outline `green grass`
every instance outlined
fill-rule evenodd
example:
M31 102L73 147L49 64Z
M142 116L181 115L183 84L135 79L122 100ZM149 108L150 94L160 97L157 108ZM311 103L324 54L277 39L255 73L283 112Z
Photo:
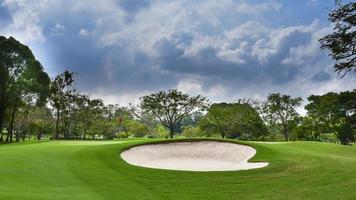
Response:
M125 140L121 141L96 142L82 141L63 141L0 145L0 199L73 199L77 200L102 199L178 199L288 199L356 199L356 147L345 146L314 142L295 142L275 144L247 142L245 143L255 147L259 153L252 160L268 161L270 165L265 168L244 171L222 172L187 172L151 169L132 166L123 161L119 156L119 152L131 146L146 142L151 140Z

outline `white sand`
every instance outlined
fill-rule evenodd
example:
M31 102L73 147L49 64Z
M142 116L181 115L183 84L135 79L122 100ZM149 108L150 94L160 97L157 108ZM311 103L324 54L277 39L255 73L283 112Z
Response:
M254 148L248 146L224 142L219 142L203 141L201 142L182 142L158 144L153 144L143 145L131 148L121 153L121 157L127 162L133 165L151 168L176 170L195 171L220 171L243 170L259 168L265 167L269 164L265 162L246 162L257 153Z

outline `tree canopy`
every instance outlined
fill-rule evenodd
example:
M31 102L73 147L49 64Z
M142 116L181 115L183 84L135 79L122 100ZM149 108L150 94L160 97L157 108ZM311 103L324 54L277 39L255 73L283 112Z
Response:
M15 117L15 114L19 106L21 101L26 101L39 104L44 104L49 94L49 85L50 79L46 72L45 73L40 62L36 60L30 49L13 38L7 38L0 36L0 135L0 141L3 141L3 135L2 131L5 112L9 107L12 107L12 117Z
M199 95L197 96L190 96L186 94L175 89L171 89L167 91L162 91L141 97L141 105L140 103L141 108L154 116L166 127L170 130L170 137L172 138L176 131L177 126L184 117L192 113L193 111L205 108L207 104L206 98Z
M323 95L312 95L308 97L309 103L305 107L308 112L308 115L314 119L313 121L316 121L318 125L318 134L322 134L324 132L335 133L335 134L342 144L348 144L354 141L355 137L356 127L356 90L350 92L349 91L338 93L329 92Z
M333 32L327 35L320 39L321 48L325 48L330 50L330 55L335 62L334 67L335 70L340 73L344 73L343 76L348 72L352 71L352 70L356 72L356 2L351 2L343 5L340 0L336 0L337 9L333 10L329 13L329 20L333 25Z
M273 93L268 96L266 101L261 105L260 110L263 119L271 126L277 129L285 138L285 140L289 140L289 133L291 128L291 124L297 119L298 115L296 108L301 105L302 101L301 97L294 98L288 95L282 95L279 93Z
M215 103L217 104L212 104L208 110L208 112L202 119L199 124L201 129L209 132L210 131L216 132L220 134L222 138L228 137L230 138L234 138L255 139L267 133L267 129L264 124L262 120L255 109L246 103Z

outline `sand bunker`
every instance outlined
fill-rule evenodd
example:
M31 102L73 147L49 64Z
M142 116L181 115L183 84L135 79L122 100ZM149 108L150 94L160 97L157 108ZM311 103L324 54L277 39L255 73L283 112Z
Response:
M182 142L158 144L153 144L143 145L131 148L121 153L121 157L127 162L133 165L151 168L176 170L197 171L220 171L243 170L259 168L265 167L269 164L265 162L246 162L257 153L254 148L248 146L224 142L219 142L203 141L201 142Z

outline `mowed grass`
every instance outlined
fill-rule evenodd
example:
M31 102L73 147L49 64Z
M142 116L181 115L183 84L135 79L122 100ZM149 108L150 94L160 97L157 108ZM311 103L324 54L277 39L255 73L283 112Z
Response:
M151 140L124 140L122 141L93 142L85 141L58 141L0 145L0 199L73 199L77 200L84 199L177 199L306 199L356 199L356 147L314 142L264 143L245 142L256 148L258 152L253 161L267 161L271 164L265 168L243 171L219 172L187 172L151 169L132 166L123 161L119 155L121 151L133 145L153 141Z

